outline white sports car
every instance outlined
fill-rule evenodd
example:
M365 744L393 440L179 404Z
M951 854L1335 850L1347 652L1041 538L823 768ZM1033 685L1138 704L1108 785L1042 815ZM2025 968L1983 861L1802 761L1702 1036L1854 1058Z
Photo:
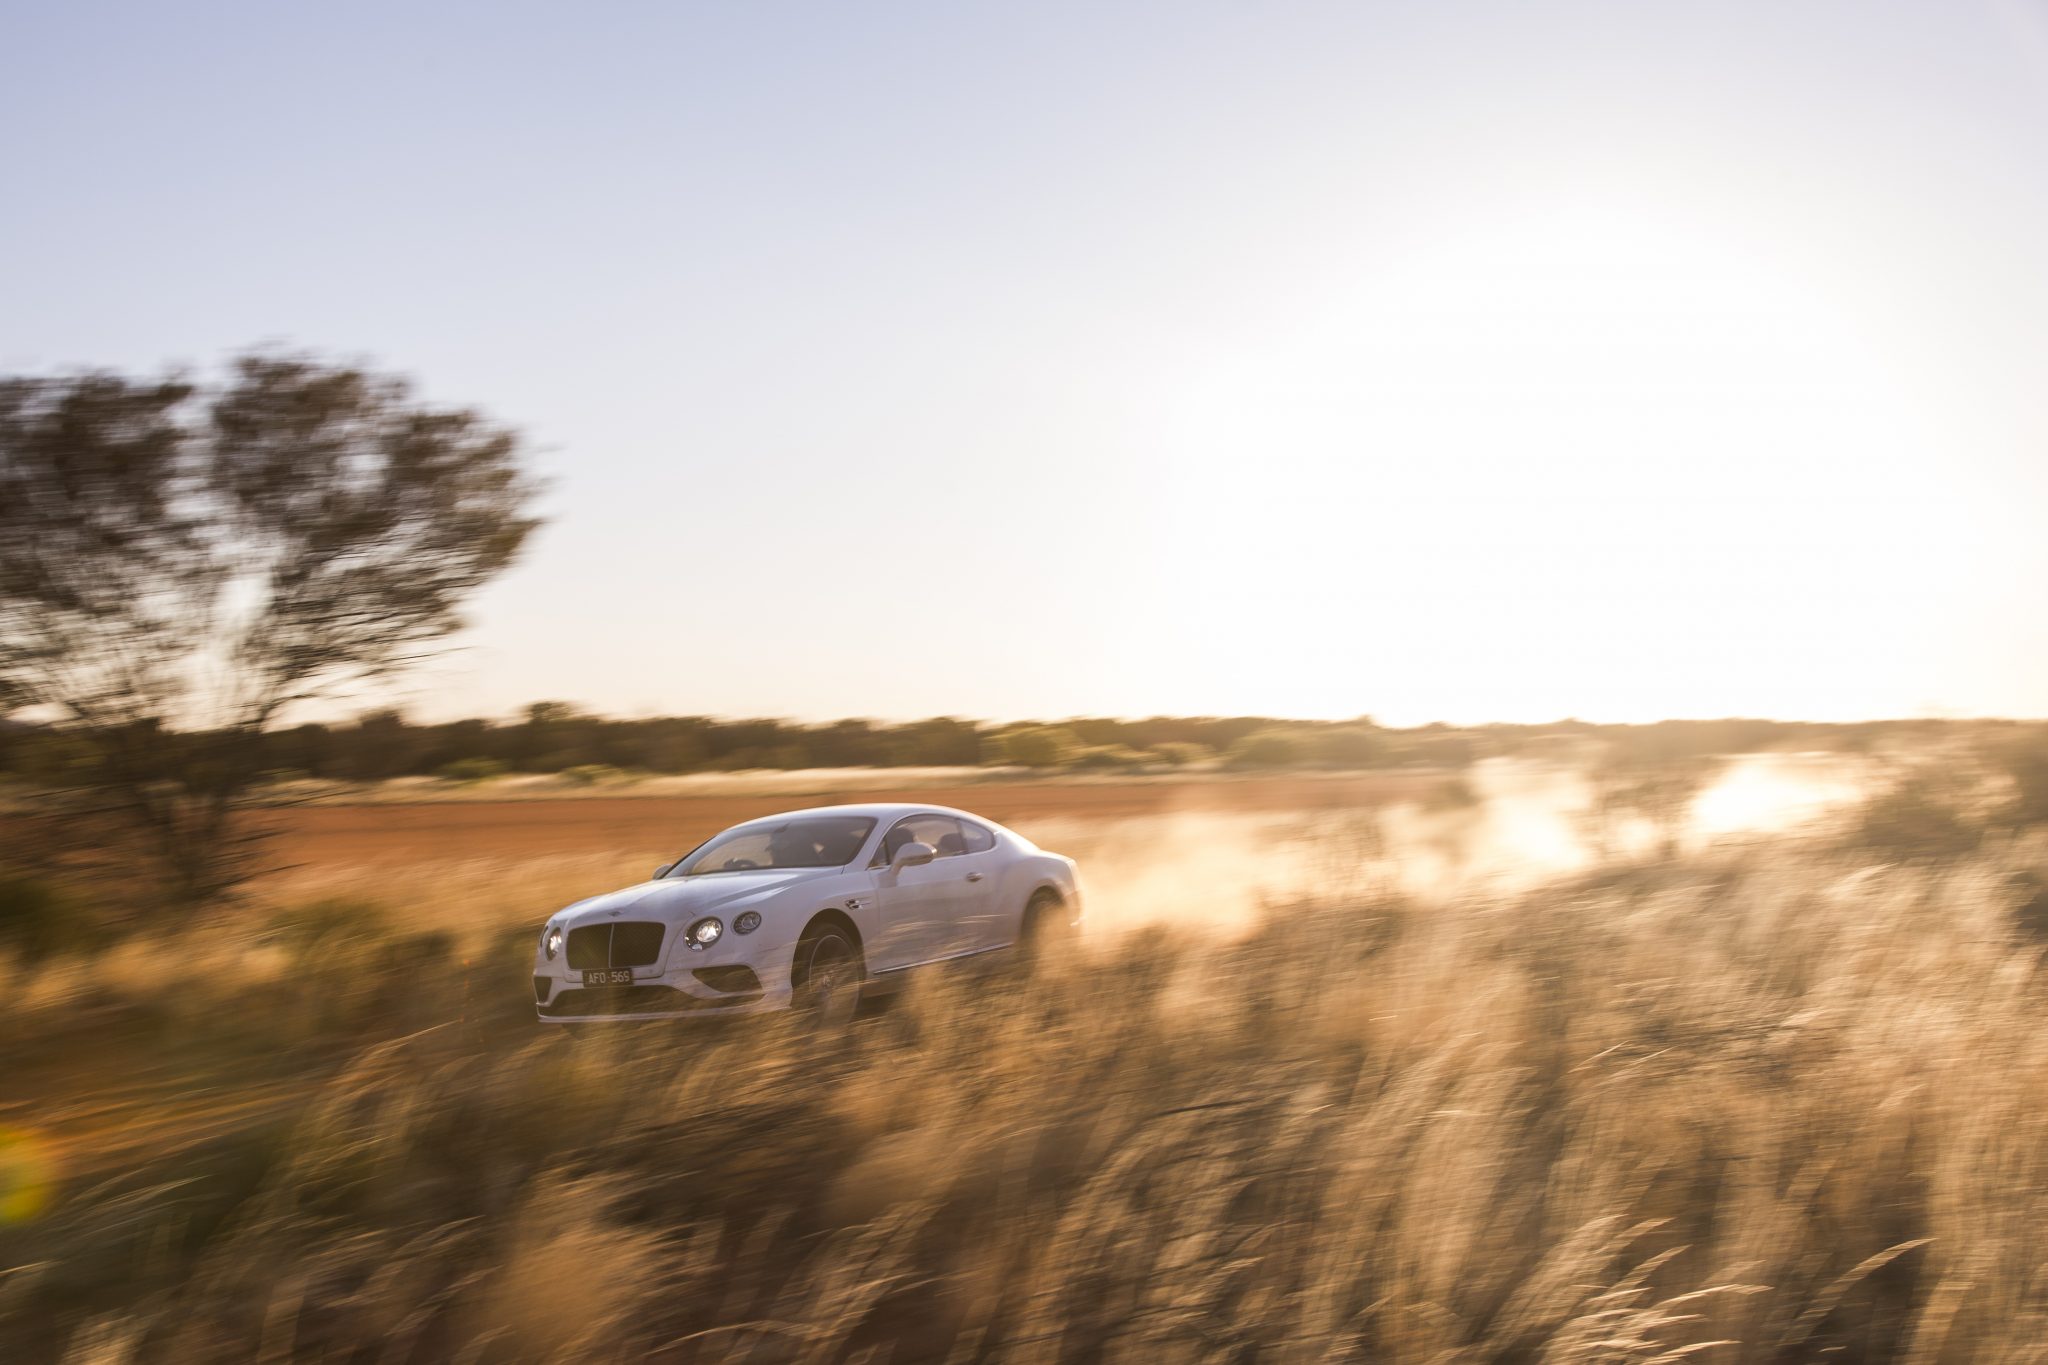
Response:
M875 804L822 807L754 820L730 828L657 871L644 883L577 902L549 918L536 949L533 984L539 1018L550 1022L659 1018L685 1014L736 1014L795 1007L834 1021L850 1017L864 990L884 988L910 968L1010 949L1032 954L1078 926L1082 906L1073 859L1044 852L1016 833L965 812L935 806Z

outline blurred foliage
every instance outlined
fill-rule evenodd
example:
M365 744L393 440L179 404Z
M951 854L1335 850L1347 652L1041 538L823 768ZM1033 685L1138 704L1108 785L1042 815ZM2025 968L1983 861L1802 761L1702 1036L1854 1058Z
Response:
M505 764L496 759L480 757L470 757L453 760L444 764L437 770L438 776L448 781L463 784L481 783L504 775L507 769Z
M1420 804L1420 809L1427 814L1443 814L1473 810L1482 805L1482 798L1465 775L1459 774L1442 782L1432 789Z
M242 816L267 770L313 767L270 753L270 730L288 708L397 674L459 626L467 597L510 564L536 523L524 513L535 489L520 475L521 439L474 411L426 406L405 380L282 353L239 356L216 384L106 374L0 378L0 694L8 708L62 719L61 729L7 740L9 767L46 786L90 788L134 830L170 904L195 905L230 890L248 875L259 830ZM401 770L402 721L391 715L363 722L364 763L382 755L386 775Z
M0 951L11 953L29 965L60 952L99 945L102 927L84 899L55 882L40 878L0 873Z
M1729 757L1703 747L1711 735L1670 723L1658 723L1605 738L1599 757L1586 772L1592 796L1583 821L1592 845L1606 855L1618 851L1630 824L1648 828L1657 851L1666 858L1675 854L1697 798Z
M296 772L322 781L371 782L409 775L453 776L449 765L482 759L516 773L558 773L594 765L625 772L678 773L737 769L1009 765L1056 771L1092 747L1135 751L1171 768L1206 762L1219 755L1238 767L1342 769L1415 766L1461 769L1484 757L1580 764L1590 755L1610 754L1617 773L1765 749L1863 754L1933 735L1977 735L2016 784L2015 816L2034 823L2048 818L2048 742L2010 722L1902 722L1848 725L1746 721L1680 721L1638 726L1605 726L1567 720L1548 725L1388 728L1367 721L1309 722L1253 717L1072 718L1055 724L995 724L948 717L894 724L852 719L812 725L772 719L729 720L692 716L623 720L590 715L563 703L538 703L511 724L478 719L416 725L394 710L372 711L347 724L299 724L263 735L264 769ZM87 771L90 755L68 729L18 724L0 726L0 774L36 788L63 786Z
M1335 768L1366 768L1376 766L1386 758L1389 746L1385 736L1377 727L1362 725L1345 725L1312 733L1308 742L1317 762L1323 766Z
M562 770L560 774L562 778L576 785L587 786L616 782L627 776L622 770L607 764L593 764L577 764Z
M1121 744L1085 746L1075 753L1070 766L1077 771L1133 771L1143 768L1151 761L1150 755Z
M1073 731L1062 727L1028 726L1002 732L992 741L995 761L1008 765L1042 770L1063 768L1074 762L1084 747Z
M505 912L486 878L467 920L417 890L231 907L119 940L99 936L92 901L43 879L0 879L0 947L37 964L10 1010L10 1065L43 1120L73 1125L33 1148L57 1180L32 1221L0 1229L0 1359L676 1359L1043 1359L1177 1358L1443 1360L1863 1359L2021 1357L2039 1338L2031 1303L2048 1166L2030 1118L2048 1050L2033 1022L2048 1002L2034 965L2048 933L2048 881L2037 840L1992 837L2028 820L2035 730L1923 733L1917 750L1860 741L1878 788L1845 827L1572 872L1556 883L1410 901L1357 866L1400 854L1373 810L1259 851L1327 867L1327 894L1245 907L1241 937L1199 922L1104 938L1030 982L1000 972L933 977L842 1035L808 1034L785 1019L559 1030L534 1023L527 985L537 923ZM1600 746L1599 780L1656 811L1689 800L1709 731L1632 729L1563 737ZM1453 816L1486 805L1473 781L1450 774L1424 808ZM1321 763L1311 727L1270 727L1290 762ZM1070 762L1109 727L1058 727ZM1961 1312L1943 1289L1965 1277L1983 1301Z
M2048 1050L2033 1022L2044 1004L2019 903L2042 879L2014 850L1877 869L1819 841L1670 860L1616 878L1418 903L1381 891L1286 905L1239 939L1158 927L1025 979L996 972L933 977L837 1036L775 1020L563 1030L535 1025L526 986L533 925L458 944L405 904L339 898L232 913L105 964L73 998L50 994L12 1012L11 1064L89 1120L89 1139L45 1142L57 1187L31 1221L0 1226L0 1357L18 1359L788 1360L1301 1359L1580 1361L2024 1358L2037 1344L2038 1225L2048 1214L2048 1165L2030 1117ZM1363 826L1326 850L1339 860L1379 847ZM150 1078L137 1094L117 1089L122 1066Z
M265 737L269 766L328 781L373 782L404 775L431 774L454 780L477 780L493 772L558 773L595 766L626 772L674 773L755 768L970 766L984 762L1059 769L1090 747L1152 752L1169 765L1203 761L1231 737L1263 724L1252 720L1087 720L1053 726L998 726L944 717L893 725L854 719L813 726L775 720L718 720L701 716L613 721L549 703L512 725L475 720L413 725L396 712L377 710L347 724L301 723ZM0 771L39 787L62 775L62 755L71 748L63 731L21 726L0 740ZM473 760L499 765L497 769L449 766Z
M1872 782L1873 789L1848 837L1851 848L1903 859L1951 858L1974 850L2005 813L1986 783L1986 772L1959 754L1913 755L1884 760Z
M1224 756L1226 764L1234 768L1261 769L1294 767L1306 761L1309 751L1300 733L1294 729L1268 728L1243 737L1230 745Z
M2002 772L2010 785L2009 817L2016 825L2027 826L2048 822L2048 727L2026 726L2009 735L2001 734L1986 746L1986 759L1995 770Z

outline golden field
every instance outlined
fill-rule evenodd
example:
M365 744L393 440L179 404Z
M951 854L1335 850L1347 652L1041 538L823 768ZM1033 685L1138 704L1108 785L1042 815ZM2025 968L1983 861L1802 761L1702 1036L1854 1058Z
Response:
M642 812L676 834L550 843L534 830L472 844L408 806L306 808L282 843L295 860L237 908L16 967L2 1124L10 1131L0 1262L0 1349L8 1360L1662 1360L1961 1360L2034 1358L2048 1334L2037 1230L2048 1218L2038 837L1987 821L1942 845L1884 845L1852 806L1811 802L1797 828L1693 829L1676 842L1592 840L1567 782L1500 771L1455 805L1420 780L1184 781L1147 793L1057 783L953 795L1082 860L1091 930L1074 955L1031 981L1000 972L933 976L836 1036L775 1022L714 1028L631 1025L566 1034L534 1023L525 978L534 925L562 902L632 878L731 810Z

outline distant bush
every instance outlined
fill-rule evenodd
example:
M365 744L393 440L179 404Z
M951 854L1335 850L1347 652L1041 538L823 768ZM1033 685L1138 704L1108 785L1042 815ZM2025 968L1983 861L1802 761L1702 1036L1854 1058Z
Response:
M1479 748L1471 737L1457 733L1425 732L1410 732L1394 737L1385 761L1413 762L1440 767L1460 768L1468 766L1479 756ZM1555 737L1543 737L1528 741L1528 745L1539 745Z
M464 784L479 783L502 776L506 771L506 765L494 759L478 757L457 759L442 766L438 771L438 776L445 781Z
M328 897L283 907L270 914L268 928L272 935L298 949L309 949L314 945L333 940L365 941L382 937L389 932L389 914L381 905L368 900L350 897Z
M1421 808L1430 814L1441 814L1474 809L1482 803L1479 793L1463 775L1457 775L1437 785L1422 801Z
M1905 859L1956 857L1979 848L1987 828L1974 786L1945 765L1929 764L1908 769L1896 776L1867 802L1850 836L1851 845L1861 850Z
M50 882L23 876L0 876L0 948L10 950L26 961L35 962L92 938L84 904Z
M1313 736L1312 748L1316 761L1325 766L1336 768L1361 768L1377 765L1385 760L1388 746L1384 737L1378 730L1364 726L1345 726L1318 732Z
M1309 753L1297 732L1274 729L1253 732L1233 744L1226 755L1226 762L1233 768L1262 769L1294 767L1304 763Z
M470 719L415 726L391 710L375 712L343 725L301 724L266 735L264 784L297 772L317 781L377 781L406 775L448 775L450 762L484 758L512 772L547 774L590 763L631 773L971 764L1012 765L1011 737L1024 730L1057 729L1078 748L1120 744L1177 767L1227 753L1245 737L1276 729L1294 736L1306 748L1298 762L1332 768L1406 765L1459 768L1488 757L1520 757L1581 768L1607 754L1631 764L1782 748L1876 753L1939 741L1978 746L2015 799L2008 818L2021 825L2048 822L2048 726L2007 722L1893 722L1867 726L1823 726L1740 721L1607 726L1569 720L1546 725L1380 727L1364 717L1334 725L1255 717L1084 717L993 726L946 716L893 725L855 719L808 726L784 720L683 717L615 720L585 714L563 703L536 703L518 724ZM64 727L0 726L0 779L53 790L77 787L91 776L92 751Z
M1075 756L1071 765L1074 769L1088 771L1127 770L1142 766L1147 760L1147 755L1124 745L1113 744L1083 748Z
M1619 851L1631 827L1649 830L1662 857L1675 856L1696 799L1724 763L1716 756L1639 744L1613 744L1585 775L1593 797L1581 818L1582 828L1596 848L1609 857Z
M646 742L641 766L659 773L680 773L690 771L703 765L706 758L705 747L701 738L692 732L677 731L657 734Z
M590 786L622 780L626 775L618 768L603 764L579 764L562 770L557 776L575 785Z
M1035 726L1009 731L1000 737L1000 753L1004 761L1012 765L1037 769L1055 769L1069 766L1080 754L1083 747L1077 737L1070 731L1059 727Z
M2008 814L2013 823L2024 826L2048 822L2048 738L2034 733L2025 738L2011 741L1993 750L1990 760L2011 782L2012 796Z
M1175 768L1183 768L1209 760L1214 755L1209 748L1198 743L1169 741L1154 746L1151 752L1161 762Z

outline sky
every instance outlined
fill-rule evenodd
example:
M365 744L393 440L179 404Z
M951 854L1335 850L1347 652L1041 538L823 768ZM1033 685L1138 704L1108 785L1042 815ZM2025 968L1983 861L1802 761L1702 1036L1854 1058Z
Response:
M0 373L209 366L252 344L287 344L412 375L435 401L478 406L531 437L547 523L518 567L480 594L453 652L387 697L422 719L505 713L544 698L615 714L1033 717L1208 713L1466 722L1726 716L2048 715L2048 257L2048 0L1824 3L1364 3L28 5L0 0Z

